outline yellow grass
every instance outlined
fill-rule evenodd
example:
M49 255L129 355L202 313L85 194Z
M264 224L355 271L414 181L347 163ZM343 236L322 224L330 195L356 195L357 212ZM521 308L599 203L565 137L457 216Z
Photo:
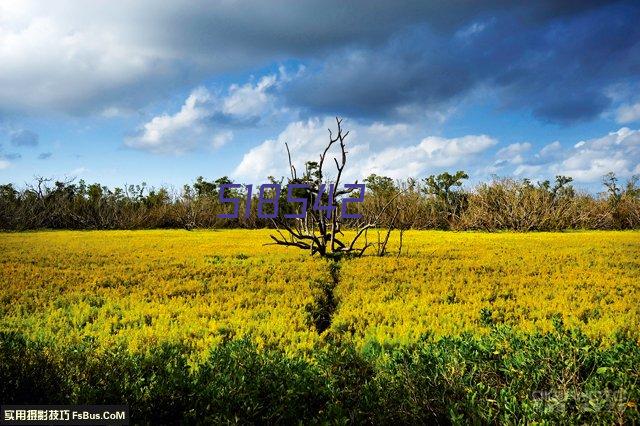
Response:
M0 234L0 330L18 330L32 339L63 345L88 344L103 350L122 344L132 351L143 351L163 341L186 343L196 354L205 355L209 347L224 340L249 336L260 345L274 345L291 352L303 352L325 345L327 333L335 339L353 340L359 345L372 338L384 342L409 342L429 333L440 336L464 332L485 333L490 323L510 325L523 332L551 330L553 318L561 318L566 326L581 328L590 336L603 337L605 342L620 333L637 339L640 322L640 232L503 233L494 234L417 231L406 232L403 256L367 257L341 262L339 283L335 291L339 304L330 329L319 337L309 314L321 293L316 283L330 282L328 262L291 248L264 246L270 231L232 230L209 231L155 230L151 231L38 232Z

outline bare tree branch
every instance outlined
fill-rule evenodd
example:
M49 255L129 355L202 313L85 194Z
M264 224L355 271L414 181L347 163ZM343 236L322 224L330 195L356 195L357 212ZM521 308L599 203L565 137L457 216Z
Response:
M285 143L291 175L290 183L305 183L309 185L306 196L309 205L323 202L323 194L320 190L323 184L325 161L332 146L338 144L340 151L339 156L333 158L336 169L336 176L333 182L332 200L329 200L332 206L330 223L324 212L307 209L303 214L303 218L289 220L279 217L272 219L278 235L271 235L272 244L295 247L309 251L312 255L317 253L324 257L362 256L366 250L375 245L366 240L367 231L372 228L377 227L381 216L392 204L399 194L393 197L378 211L374 221L358 224L355 236L350 241L345 243L340 236L345 236L342 231L343 219L337 205L341 196L350 194L353 190L339 189L343 173L347 163L346 139L350 132L342 130L342 118L336 117L337 133L329 128L329 140L319 157L319 163L307 162L305 176L298 177L292 162L289 146ZM395 219L397 211L394 219L390 225L384 243L378 242L378 255L384 254ZM359 239L365 234L365 241L362 247L357 246Z

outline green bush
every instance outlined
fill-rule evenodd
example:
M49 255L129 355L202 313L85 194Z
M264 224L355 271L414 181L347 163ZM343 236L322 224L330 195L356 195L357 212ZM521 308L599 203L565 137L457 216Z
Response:
M636 342L622 339L610 346L604 347L580 333L559 327L554 333L521 335L506 328L494 327L489 335L481 337L466 335L435 340L430 337L410 346L384 347L372 341L359 351L349 344L329 344L310 359L288 356L277 350L259 350L248 340L232 341L212 349L210 357L195 370L187 366L187 349L178 345L162 345L146 355L132 355L121 349L99 356L89 348L68 348L61 352L45 344L27 341L17 333L0 333L0 403L129 404L134 423L326 423L380 423L409 424L433 422L444 423L599 423L636 422L640 419L636 405L640 396L640 348Z

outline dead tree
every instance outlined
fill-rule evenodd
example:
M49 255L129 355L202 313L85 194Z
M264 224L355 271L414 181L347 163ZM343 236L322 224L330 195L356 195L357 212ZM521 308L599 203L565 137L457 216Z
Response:
M337 133L329 129L329 141L320 156L318 162L308 161L305 165L305 173L299 177L291 159L291 153L286 143L289 167L292 176L288 179L288 185L303 184L305 188L299 188L297 198L307 199L307 207L320 203L330 202L327 188L333 185L333 202L338 205L332 205L329 218L325 212L308 208L299 214L303 217L288 219L280 215L272 220L278 235L271 235L272 244L296 247L308 251L311 255L318 254L323 257L337 259L344 257L361 257L367 249L376 245L367 241L367 230L378 227L378 221L392 200L371 220L360 220L355 228L355 235L349 240L341 229L344 222L341 211L338 207L342 197L353 193L354 189L340 189L341 180L347 161L347 154L345 140L350 133L342 129L342 119L336 117ZM341 154L333 158L336 171L335 179L331 182L323 182L325 175L324 169L329 151L334 146L339 147ZM384 245L386 248L386 242L394 226L390 223ZM380 244L378 244L378 255L384 255L384 248L380 251ZM360 244L361 239L366 240Z

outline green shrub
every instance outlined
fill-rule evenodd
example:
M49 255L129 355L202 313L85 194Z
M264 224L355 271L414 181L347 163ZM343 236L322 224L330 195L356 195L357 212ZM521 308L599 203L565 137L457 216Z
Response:
M249 340L231 341L212 349L210 357L196 369L190 369L187 363L188 350L178 345L162 345L146 355L134 355L119 349L98 356L90 347L68 348L61 352L41 343L27 341L17 333L0 333L0 403L129 404L134 423L326 423L392 423L396 424L437 423L599 423L636 422L640 419L636 405L640 396L640 348L636 342L622 339L607 348L578 332L558 327L554 333L522 335L502 326L494 326L488 335L481 337L466 335L435 340L430 336L410 346L384 347L373 340L360 351L348 344L329 344L310 359L287 355L277 350L258 350Z

